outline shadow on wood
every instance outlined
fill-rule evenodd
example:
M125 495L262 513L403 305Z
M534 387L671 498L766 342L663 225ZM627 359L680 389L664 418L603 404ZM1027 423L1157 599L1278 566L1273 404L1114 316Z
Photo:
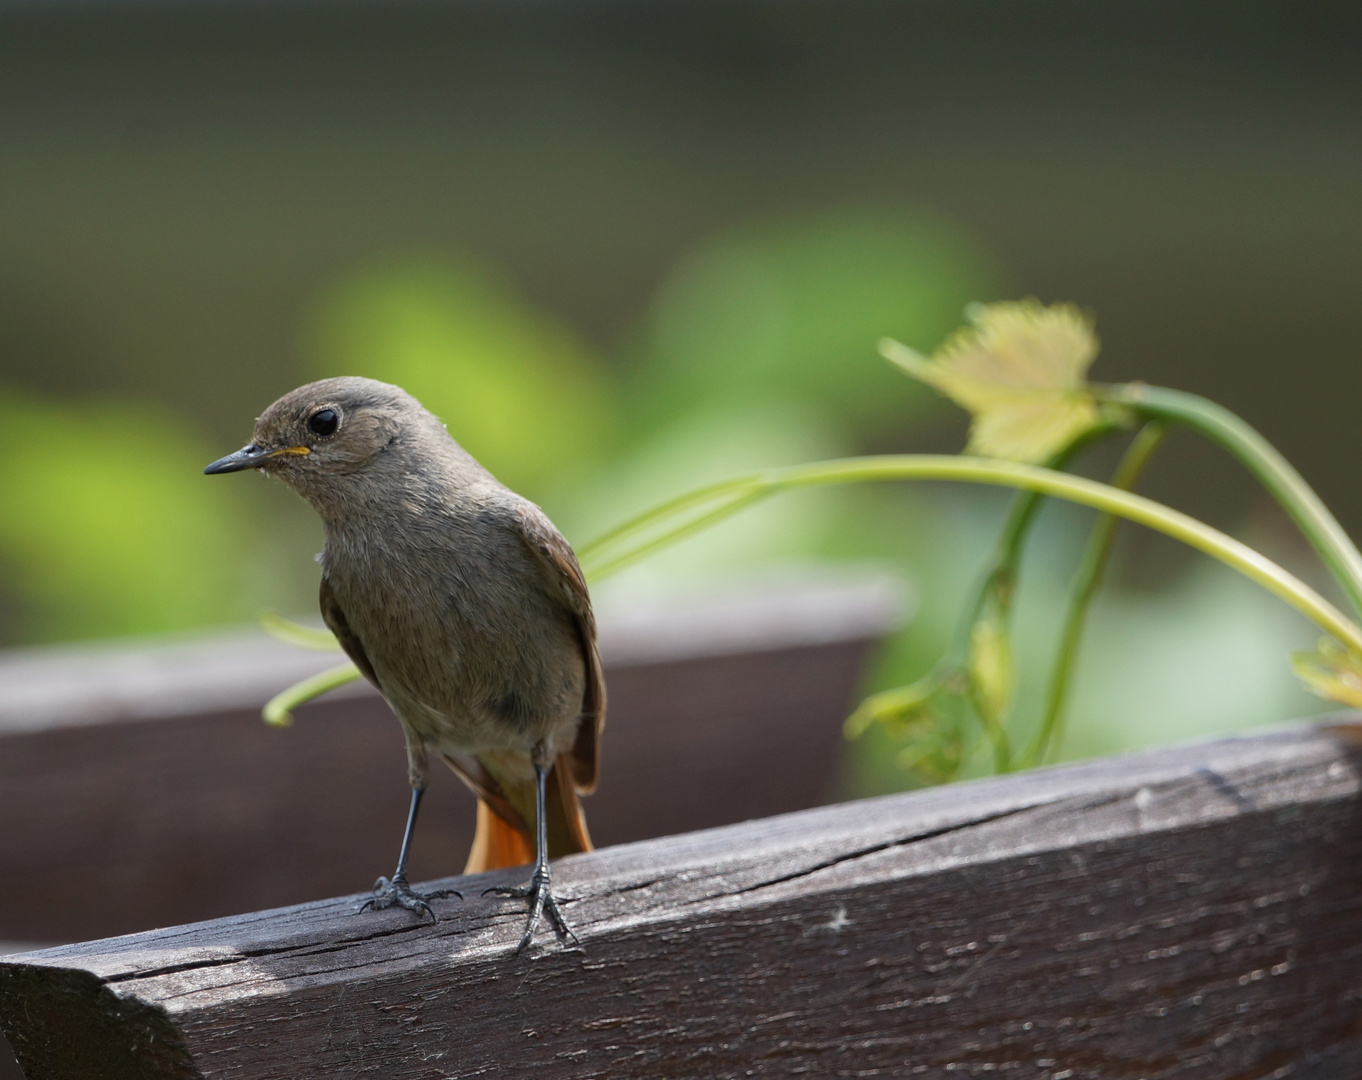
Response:
M582 949L565 951L546 938L528 955L513 954L525 918L521 904L479 896L485 884L516 880L514 871L456 880L470 900L441 902L436 926L399 911L356 916L357 896L32 954L0 963L0 1022L34 1077L228 1077L301 1080L372 1071L392 1080L496 1075L667 1078L743 1075L894 1076L1001 1075L1058 1078L1286 1077L1351 1080L1362 1073L1362 827L1357 726L1298 728L820 809L564 858L555 866Z

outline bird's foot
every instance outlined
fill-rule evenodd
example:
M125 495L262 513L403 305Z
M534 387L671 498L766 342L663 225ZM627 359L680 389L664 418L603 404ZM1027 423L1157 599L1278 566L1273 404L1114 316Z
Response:
M547 868L536 868L528 884L520 887L497 886L484 890L483 895L495 894L530 901L530 911L526 930L516 950L517 955L530 945L542 915L547 914L558 939L564 942L570 939L576 946L580 943L561 912L559 903L551 891L551 878Z
M456 896L463 900L462 893L453 889L439 889L426 894L419 894L413 891L404 876L396 875L391 879L380 877L373 888L374 894L361 905L359 912L371 909L380 910L395 906L399 906L422 915L430 915L432 921L439 922L429 903L430 900Z

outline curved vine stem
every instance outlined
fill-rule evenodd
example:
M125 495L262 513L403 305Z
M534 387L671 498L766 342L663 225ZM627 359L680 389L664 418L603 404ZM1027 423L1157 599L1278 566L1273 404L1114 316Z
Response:
M278 727L288 727L293 721L292 710L320 695L356 680L361 676L356 665L347 663L319 673L297 683L271 698L262 709L262 716L266 723Z
M1357 614L1362 612L1362 553L1312 488L1279 451L1255 429L1226 408L1195 394L1137 383L1091 387L1098 400L1129 408L1145 419L1179 423L1201 433L1227 450L1251 472L1299 527L1334 576Z
M1267 589L1355 651L1362 653L1362 630L1314 590L1252 548L1183 513L1143 497L1098 482L1039 467L965 456L929 455L888 455L836 460L754 473L708 489L719 503L628 548L627 542L652 526L664 525L668 517L652 510L611 531L610 542L598 542L583 548L583 561L597 578L620 568L699 527L713 523L758 500L791 489L859 482L929 479L1010 487L1062 498L1131 520L1177 539L1225 563Z
M1062 721L1087 615L1110 556L1117 518L1108 513L1099 516L1093 526L1078 570L1075 575L1058 651L1048 686L1044 713L1035 737L1021 761L1021 767L1029 768L1041 762L1050 746L1062 738ZM1122 490L1131 490L1153 454L1165 437L1166 429L1163 423L1153 420L1139 431L1125 453L1112 480L1112 487Z

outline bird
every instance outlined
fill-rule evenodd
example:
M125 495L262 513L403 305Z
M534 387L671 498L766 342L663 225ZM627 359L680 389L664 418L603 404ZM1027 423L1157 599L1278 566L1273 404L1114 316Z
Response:
M408 856L432 755L441 758L477 797L477 827L465 874L534 863L528 884L485 891L528 901L529 918L517 952L528 947L546 914L559 941L576 940L552 888L550 858L593 848L579 798L596 787L606 695L589 590L573 549L540 508L503 485L452 438L442 422L399 386L349 375L308 383L280 397L257 418L249 445L206 466L209 476L252 469L280 479L314 507L324 526L319 602L322 618L361 673L376 686L397 717L405 738L411 798L395 872L377 882L361 910L400 907L436 920L430 901L459 894L453 889L417 894L407 880Z

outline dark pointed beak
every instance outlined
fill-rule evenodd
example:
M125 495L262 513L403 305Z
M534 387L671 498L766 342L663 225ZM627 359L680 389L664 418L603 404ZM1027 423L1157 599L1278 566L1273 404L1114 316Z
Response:
M272 456L270 452L253 444L249 444L240 450L215 461L204 469L204 474L209 475L239 471L258 466L265 458Z

